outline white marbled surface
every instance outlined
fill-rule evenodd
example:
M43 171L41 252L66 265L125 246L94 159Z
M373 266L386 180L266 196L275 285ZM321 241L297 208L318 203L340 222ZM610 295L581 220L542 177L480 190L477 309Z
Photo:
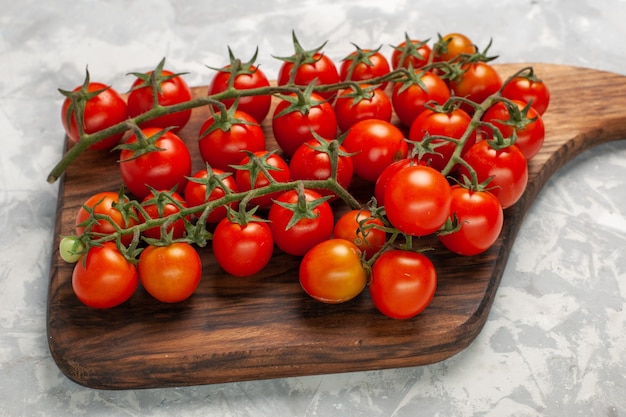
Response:
M61 98L56 88L70 89L82 82L86 65L94 78L124 90L130 81L125 73L152 68L164 55L174 70L191 72L186 78L191 85L207 84L211 73L204 67L225 65L227 44L241 57L249 57L258 45L261 63L269 75L277 73L278 63L268 57L291 53L290 32L293 27L305 46L316 46L329 39L325 52L338 60L351 51L350 41L363 47L383 45L384 52L407 33L424 38L455 31L464 32L481 46L492 36L500 62L532 61L580 65L626 74L626 0L411 1L407 0L311 1L88 0L2 1L0 20L0 146L0 416L396 416L626 416L626 142L620 141L594 148L565 166L547 183L520 231L485 328L470 347L453 358L432 366L180 388L127 391L99 391L76 385L59 372L50 355L46 339L46 302L57 188L44 180L62 153L63 133L59 115Z

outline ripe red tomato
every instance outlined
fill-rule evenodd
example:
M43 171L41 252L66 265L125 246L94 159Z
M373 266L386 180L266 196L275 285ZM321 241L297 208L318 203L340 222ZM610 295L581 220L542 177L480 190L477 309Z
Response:
M367 274L361 262L361 253L357 246L345 239L329 239L318 244L305 254L301 262L299 270L299 279L301 286L306 293L316 300L324 303L335 304L346 302L354 298L362 292L367 282Z
M326 55L320 52L317 52L305 59L299 67L295 69L295 78L293 78L294 84L298 86L306 86L315 81L317 85L325 85L338 83L340 79L337 68L332 60ZM287 85L291 77L294 70L294 63L290 60L284 60L279 70L277 82L279 86ZM318 92L323 99L328 100L332 99L335 95L337 91L330 91L326 92Z
M472 256L483 252L490 248L497 239L501 231L503 223L503 210L497 198L491 193L487 191L473 191L456 185L452 187L452 198L450 220L456 215L457 220L461 227L458 231L446 234L439 234L438 238L446 248L455 253L466 256Z
M211 176L205 168L197 172L190 178L185 187L184 194L185 199L189 207L194 207L202 205L207 202L217 200L226 195L225 191L216 179L219 178L222 184L232 193L237 193L238 189L233 175L217 169L213 169ZM227 211L226 206L218 206L210 211L206 219L206 223L217 223L227 216ZM226 205L230 207L236 211L239 205L236 201ZM198 217L202 215L201 210L193 214Z
M344 189L348 189L351 183L354 171L352 160L345 149L336 142L331 146L331 141L322 138L310 140L299 147L293 155L289 163L289 167L292 180L324 180L330 178L332 174L332 170L330 152L330 147L333 146L338 146L337 151L338 156L337 165L336 180ZM316 189L316 191L322 195L329 195L333 201L337 197L332 191L325 189Z
M440 172L430 167L421 165L413 165L403 168L391 177L387 183L384 198L386 212L389 222L397 229L404 233L415 236L424 236L436 232L445 222L449 215L452 196L451 188L446 179Z
M93 195L87 199L78 211L75 222L75 227L76 235L81 236L87 231L97 234L108 235L116 232L116 226L121 229L126 229L137 225L139 220L136 210L129 206L121 211L119 206L120 200L120 195L115 192L100 192ZM129 245L133 238L133 233L128 233L121 236L121 242L125 245ZM122 203L128 203L129 199L124 197ZM99 218L90 219L90 213Z
M271 258L274 248L274 243L272 234L268 224L258 219L253 219L245 224L240 224L231 220L227 217L219 222L214 232L212 241L213 253L218 264L228 273L234 276L241 277L253 275L261 271L267 264Z
M305 189L302 194L306 203L301 201L301 197L297 189L284 192L275 200L270 209L268 215L269 224L276 246L285 253L296 256L302 256L319 242L329 239L333 231L334 217L332 209L327 201L323 201L321 195L314 191ZM306 204L307 208L301 207Z
M341 81L368 81L374 78L382 77L390 72L390 66L387 59L379 50L361 49L357 47L357 49L344 58L341 64L339 72ZM386 82L380 85L379 88L384 90L387 84Z
M141 130L145 136L158 150L145 153L131 149L122 149L120 156L120 170L124 184L138 199L142 199L150 193L149 187L159 190L183 189L187 181L186 177L191 175L191 156L184 142L175 134L170 131L165 132L159 136L162 131L158 128L146 128ZM132 135L126 142L125 146L138 143L137 135Z
M396 319L406 319L414 317L423 311L432 302L437 286L437 279L435 267L429 259L423 254L416 252L400 250L390 250L385 252L377 258L372 267L371 278L369 289L375 307L384 315Z
M427 45L426 41L412 40L407 37L406 40L395 47L392 53L391 62L392 68L395 69L402 67L408 68L410 63L414 69L418 69L427 64L431 53L431 48Z
M364 210L351 210L342 215L337 221L333 230L333 234L334 238L347 240L355 244L364 255L366 259L370 259L375 254L383 247L386 241L386 233L382 228L385 224L378 218L373 217L370 210L362 209Z
M478 141L464 156L464 160L476 171L478 183L481 183L493 176L487 187L496 196L504 210L516 203L523 194L528 180L528 169L525 157L517 146L513 145L500 150L493 149L486 140ZM465 167L461 167L458 174L470 177L470 173Z
M543 115L549 106L550 98L550 92L548 86L541 80L535 77L525 76L518 76L505 85L502 91L503 96L512 100L518 100L527 103L531 103L532 107L541 115Z
M239 97L237 109L246 113L253 117L259 124L264 120L270 110L271 102L271 95L256 95L254 96L245 96ZM233 84L233 88L237 90L246 90L267 87L270 85L269 81L264 72L256 66L252 65L246 68L242 68L235 77ZM231 66L227 65L216 73L211 82L208 89L208 95L214 95L226 91L229 87L230 79L232 75L230 71ZM231 108L236 99L226 99L222 101L227 108Z
M434 101L440 105L445 103L450 97L450 90L444 80L432 72L425 72L417 76L420 82L396 83L393 89L391 96L392 105L401 122L406 126L410 126L417 116L425 110L425 102Z
M161 70L160 92L157 97L158 103L162 106L167 106L182 103L191 100L192 96L191 91L187 84L182 77L168 70ZM128 96L128 112L130 117L136 117L152 109L153 107L154 97L150 81L150 77L152 71L145 74L137 74L137 78L131 86L131 91ZM143 123L139 126L143 128L154 127L163 128L172 127L175 133L185 126L189 120L191 115L191 109L183 111L177 112L161 116Z
M443 42L439 43L445 46L435 51L435 61L450 61L463 54L466 55L472 55L476 53L476 47L466 35L459 33L451 33L440 38Z
M240 168L236 170L235 179L239 192L244 192L268 186L271 182L264 173L259 171L250 160L250 156L245 156L238 166L243 167L248 166L249 169ZM286 161L276 153L268 151L253 152L253 155L265 162L270 168L269 172L273 180L277 182L289 182L291 178L289 167ZM249 202L251 206L259 205L262 208L268 208L272 205L272 200L280 195L280 191L260 196L251 198ZM252 176L257 176L252 187Z
M392 112L392 106L391 101L388 96L382 89L376 88L371 91L371 97L365 97L356 93L349 89L342 91L338 96L335 102L334 107L338 126L341 131L345 132L358 122L367 119L379 119L387 122L391 122Z
M93 246L75 265L72 276L72 288L77 297L81 302L89 307L103 309L115 307L126 301L134 294L139 282L136 267L122 255L113 242L107 242L100 246Z
M478 62L464 65L464 73L456 78L450 80L450 89L454 95L466 98L476 103L481 104L485 99L498 91L502 85L502 81L500 76L493 66L484 62ZM461 107L470 114L474 113L473 107L465 105Z
M307 103L299 103L297 108L287 113L282 112L288 111L292 104L289 100L283 99L279 101L273 113L272 125L272 129L276 142L285 153L289 156L293 155L297 148L305 142L314 138L312 131L316 132L320 137L331 139L336 137L337 133L337 121L335 113L330 103L326 101L319 95L312 93ZM295 97L294 94L288 97Z
M354 172L363 179L370 182L375 182L384 169L393 162L406 157L408 152L408 146L405 140L402 131L392 124L382 120L371 119L358 122L350 129L345 138L343 144L344 148L350 153L355 153L352 157L354 168Z
M122 122L128 118L126 102L116 90L101 83L95 82L90 82L87 87L87 93L89 96L101 90L99 93L89 98L85 104L83 118L83 124L84 132L88 134L94 133ZM63 103L62 108L61 115L63 126L68 137L72 142L77 143L79 140L79 133L77 124L75 111L72 107L70 98L66 98ZM124 133L122 133L106 138L90 146L89 149L96 150L110 149L118 144ZM82 86L74 88L74 92L80 91Z
M410 140L419 142L423 141L427 133L430 136L444 136L459 140L466 132L469 127L472 118L462 109L456 108L449 112L438 112L428 109L421 113L414 121L411 126L408 137ZM450 160L456 148L456 144L444 139L433 139L430 143L437 146L434 153L426 154L423 158L431 166L439 171L443 170ZM461 156L476 142L476 132L473 130L464 145Z
M202 266L200 257L196 250L187 242L176 242L166 246L148 246L141 253L138 264L138 275L145 290L154 298L165 303L177 303L187 299L194 293L200 282L202 273Z
M221 113L217 113L213 116L209 116L201 126L199 135L200 139L198 143L202 160L207 163L213 168L228 172L234 172L232 165L238 164L245 155L242 151L247 150L253 152L261 151L266 149L264 132L261 127L252 116L242 111L237 110L226 121L221 121Z
M158 219L181 212L181 208L186 208L187 204L181 195L173 191L169 192L166 190L159 190L156 192L151 192L143 199L142 204L144 210L148 217L147 218L139 211L140 222L144 223L149 220ZM186 230L185 221L182 217L166 225L166 234L172 233L172 239L178 239L184 237ZM148 238L159 239L162 237L162 230L161 226L155 226L142 231L143 235ZM185 220L190 221L188 215Z
M525 124L521 129L506 123L511 121L511 114L507 106L502 102L498 102L489 108L482 117L482 121L493 124L502 134L504 138L512 137L514 130L516 134L516 139L515 143L522 152L527 160L532 159L540 150L543 144L545 136L545 128L540 114L532 107L529 108L524 122L535 119L535 121ZM489 139L493 138L493 131L487 127L481 130L485 137ZM524 109L527 104L521 101L513 100L513 101L520 111Z

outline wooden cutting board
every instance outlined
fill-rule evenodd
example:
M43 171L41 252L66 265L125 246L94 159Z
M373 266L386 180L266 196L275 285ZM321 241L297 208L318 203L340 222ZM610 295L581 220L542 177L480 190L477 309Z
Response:
M626 76L570 66L531 64L552 90L551 104L545 116L546 139L543 149L531 162L528 188L520 201L506 212L503 233L491 250L476 257L458 257L441 248L434 238L423 242L436 248L429 255L438 270L438 288L431 305L416 318L398 321L387 318L376 311L366 290L352 302L334 306L318 303L303 293L298 282L299 259L278 252L263 273L249 278L235 278L224 273L216 264L209 248L201 249L204 274L197 292L187 301L174 305L165 305L153 300L141 289L126 303L114 309L99 311L83 306L74 296L71 286L72 265L64 263L59 256L57 235L72 234L77 210L90 195L99 191L118 190L121 183L115 155L104 153L84 153L67 171L61 180L51 264L47 317L47 331L51 354L61 371L77 383L98 389L123 389L193 385L424 365L444 360L467 347L479 333L487 318L514 240L525 215L541 188L557 169L583 151L599 143L626 138ZM194 155L194 168L203 166L198 156L196 140L200 125L207 116L207 109L194 109L191 122L181 133ZM495 65L504 79L527 64ZM275 147L269 125L264 125L271 147ZM371 192L370 186L360 183L361 192ZM206 88L195 88L195 95L206 94Z

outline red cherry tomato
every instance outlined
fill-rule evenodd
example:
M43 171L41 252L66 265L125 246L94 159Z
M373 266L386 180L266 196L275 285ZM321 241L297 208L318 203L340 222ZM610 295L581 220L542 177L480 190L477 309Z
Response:
M294 80L294 84L300 86L306 86L314 82L321 85L334 84L340 81L338 70L333 61L325 54L319 52L314 54L311 58L295 69L296 72ZM289 61L284 61L280 68L277 81L279 86L288 84L294 70L294 63ZM330 91L326 92L318 92L323 99L328 100L332 99L335 95L337 91Z
M187 84L181 76L167 70L162 70L161 73L160 91L158 95L158 103L162 106L166 106L183 103L192 99L191 91ZM135 117L148 111L153 108L153 94L150 82L138 77L131 86L131 91L128 96L128 112L130 117ZM186 110L161 116L141 124L142 128L154 127L163 128L172 127L175 133L185 126L189 120L191 115L191 110ZM147 72L146 76L152 74L152 72Z
M332 174L332 170L330 153L331 141L322 138L310 140L299 147L293 155L289 163L289 168L292 180L324 180L330 178ZM344 189L348 189L352 180L354 170L352 160L345 149L336 142L337 150L337 165L336 180ZM332 191L325 189L316 189L316 191L322 195L330 195L332 200L336 199L336 195Z
M122 149L120 156L120 172L125 185L138 199L142 199L150 193L150 187L159 190L183 189L187 181L187 177L191 175L191 156L184 142L176 135L169 130L158 137L162 131L158 128L146 128L141 131L150 140L154 141L154 145L158 150L140 154L138 150ZM133 135L126 141L126 145L137 142L137 135Z
M176 303L184 301L194 293L200 282L202 273L202 266L200 257L197 252L190 244L183 242L176 242L166 246L148 246L141 253L138 264L138 272L140 280L145 290L154 298L164 303Z
M75 294L80 301L89 307L103 309L116 307L131 298L138 286L139 282L136 267L123 256L113 242L107 242L100 246L93 246L75 265L72 276L72 287Z
M270 110L271 102L271 95L255 95L253 96L243 96L238 99L237 109L246 113L253 117L259 124L264 120ZM244 90L268 87L270 83L264 72L256 66L252 65L244 69L236 75L232 86L237 90ZM208 89L208 95L213 95L218 94L228 89L231 77L230 64L216 73L211 82ZM222 101L227 108L231 108L235 101L234 99L226 99Z
M437 279L435 267L429 259L423 254L416 252L400 250L390 250L385 252L376 259L372 267L371 278L369 289L374 305L382 314L395 319L406 319L414 317L422 312L431 302L436 291Z
M377 50L361 49L357 47L357 50L353 51L342 61L339 72L341 81L368 81L374 78L382 77L390 72L390 66L388 60L382 53ZM386 82L381 84L379 88L384 90L387 84Z
M529 122L518 128L507 123L511 121L511 114L507 106L502 102L498 102L489 108L483 116L482 121L493 124L502 134L505 138L512 137L514 130L516 134L516 139L515 143L522 152L527 160L532 159L540 150L543 144L545 136L545 129L541 115L531 106L528 110L524 122ZM493 138L493 131L487 127L481 130L487 139ZM527 104L517 100L512 100L521 112ZM531 123L529 121L534 119Z
M407 156L408 151L408 147L407 143L404 139L404 134L397 127L390 123L382 120L372 119L359 121L351 128L344 139L343 146L349 153L353 153L352 159L354 167L354 171L358 176L367 181L374 183L385 168L392 163Z
M410 140L419 142L423 141L427 133L430 136L444 136L460 140L470 126L471 118L463 109L457 108L447 113L441 113L428 109L421 113L414 121L411 126L408 137ZM430 144L437 145L434 153L425 154L423 158L429 165L438 170L441 171L445 168L452 156L456 148L456 144L444 139L433 139ZM462 151L461 156L476 142L476 134L473 129L466 141Z
M405 41L394 47L391 59L392 68L395 69L402 67L408 68L410 64L414 69L418 69L427 64L431 53L431 48L427 45L425 41L421 41L414 39L409 41Z
M386 212L389 222L396 228L404 233L415 236L424 236L436 232L445 222L449 215L452 196L451 188L446 179L439 171L427 166L415 165L403 168L390 178L386 186L384 198Z
M330 304L336 304L346 302L358 296L363 290L367 282L367 274L361 262L361 252L353 243L343 239L329 239L318 244L305 254L301 262L299 270L299 279L301 286L306 293L317 301Z
M181 208L186 208L186 203L182 196L175 192L169 192L163 189L162 191L152 192L143 199L142 205L148 217L147 218L139 211L139 215L141 222L145 222L149 220L163 218L180 212ZM166 233L171 233L173 239L178 239L183 237L186 231L185 221L182 217L166 225ZM154 226L143 231L143 236L154 239L160 239L162 236L162 228L159 226ZM185 220L190 221L188 215Z
M531 103L532 107L541 115L543 115L549 106L550 98L550 91L545 82L535 77L517 76L506 85L505 85L502 91L503 96L512 100L518 100L527 103Z
M305 142L314 138L312 131L324 138L335 138L337 134L337 121L335 113L330 103L326 101L320 96L314 93L310 96L311 106L307 106L307 111L297 110L291 111L281 115L282 112L288 109L291 104L288 100L281 100L277 105L273 113L272 125L272 129L276 142L285 153L289 156L293 155L297 148Z
M495 195L504 209L510 207L517 202L525 190L528 180L528 169L527 162L523 154L517 146L513 145L500 150L493 149L485 139L476 143L464 156L465 161L476 171L478 183L481 183L493 176L487 188ZM464 175L470 178L470 174L466 167L461 167L459 171L459 175Z
M83 124L84 132L88 134L94 133L122 122L128 118L126 103L120 94L112 88L97 82L90 82L87 87L87 92L92 94L100 90L104 90L89 99L85 104L83 118ZM67 97L63 102L61 115L63 126L69 139L76 144L79 140L79 133L74 109L72 109L71 100ZM96 150L110 149L118 144L124 133L122 133L106 138L90 146L89 149ZM80 91L82 86L74 88L74 92Z
M267 151L262 151L258 152L254 152L253 155L264 160L268 167L269 173L273 180L277 182L289 182L291 178L289 167L286 161L277 154ZM237 169L235 175L235 180L239 191L244 192L268 186L271 182L264 173L259 171L252 166L251 169ZM265 195L251 198L249 202L251 206L259 205L262 208L269 208L272 203L272 199L277 198L282 192L275 192ZM245 166L250 164L250 157L246 155L240 163L240 166ZM256 178L253 185L251 174L256 172Z
M267 223L254 219L243 225L226 218L219 222L214 232L212 241L213 253L218 264L229 274L239 277L251 276L261 271L268 263L273 253L274 243L271 231Z
M321 201L322 196L314 191L304 189L302 197L296 189L284 192L275 200L270 209L268 215L269 224L276 246L285 253L296 256L302 256L319 242L329 239L333 231L334 217L332 209L327 201ZM301 205L305 205L310 208L306 210ZM300 218L297 222L292 224L293 220ZM299 199L304 196L304 202ZM309 214L304 214L305 210Z
M377 119L390 122L392 115L392 106L391 101L385 92L381 89L373 89L369 98L358 95L351 90L347 89L340 93L335 101L334 108L339 129L343 132L349 130L352 126L360 121L368 119Z
M381 219L372 217L371 210L351 210L342 215L337 221L334 228L333 233L334 238L347 240L355 244L364 255L366 259L369 259L383 247L386 241L386 233L382 228L384 225Z
M232 165L238 164L245 155L244 150L252 152L262 151L266 149L264 132L261 127L252 116L242 111L237 110L224 125L220 121L221 113L217 113L205 120L200 129L198 146L202 160L207 163L213 168L228 172L234 172Z
M410 126L417 116L427 108L424 105L428 102L433 101L441 105L445 103L450 97L450 90L445 82L437 75L431 72L425 72L419 75L419 83L415 82L403 83L396 83L391 94L391 99L393 107L401 122L406 126Z
M490 248L496 241L501 231L503 223L503 210L497 198L491 193L487 191L472 191L457 185L452 187L452 199L450 221L456 214L456 219L461 226L459 230L451 233L438 235L439 239L447 249L455 253L466 256L472 256L483 252Z
M99 192L88 198L83 204L78 211L75 222L75 230L77 235L80 236L84 234L86 229L93 233L106 235L107 234L112 234L116 232L116 226L121 229L126 229L134 226L138 224L138 215L135 209L129 207L126 212L120 211L119 205L120 201L119 194L115 192ZM121 236L121 242L126 246L130 244L133 238L133 234L129 233ZM98 218L93 220L93 222L89 221L91 211ZM123 203L128 203L129 199L124 196Z
M466 98L476 103L481 104L485 99L498 91L502 85L502 81L500 76L493 66L484 62L478 62L465 65L463 74L450 81L450 89L454 95ZM462 108L470 114L474 113L473 107L463 105Z
M217 200L226 195L225 191L215 179L219 177L223 185L232 193L237 193L238 189L233 175L217 169L213 169L211 176L205 168L195 173L186 184L184 192L185 199L189 207L194 207L202 205L207 202ZM227 211L226 206L220 206L213 209L206 218L206 223L217 223L227 216ZM236 211L239 205L236 201L226 205L230 207ZM194 213L198 217L202 215L202 210Z

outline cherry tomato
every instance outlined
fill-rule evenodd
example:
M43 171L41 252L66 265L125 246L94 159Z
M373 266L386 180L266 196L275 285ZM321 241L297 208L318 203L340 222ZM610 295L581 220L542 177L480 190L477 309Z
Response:
M183 103L192 99L191 91L187 84L181 76L167 70L162 70L161 73L160 92L157 99L160 106L166 106ZM151 71L136 79L131 87L131 91L128 96L128 110L129 116L133 118L150 110L153 108L153 94L149 79ZM186 110L161 116L141 124L141 128L154 127L163 128L172 127L175 133L185 126L189 120L191 115L191 110Z
M253 155L259 158L268 165L269 172L273 180L277 182L289 182L291 178L289 167L286 161L277 154L269 151L253 152ZM251 169L237 169L235 176L237 187L240 192L246 192L255 189L261 188L269 185L270 181L264 173L259 171L252 165ZM251 206L257 205L263 208L268 208L272 205L272 200L280 195L280 192L277 192L251 198L249 202ZM246 155L240 163L240 166L246 166L250 164L250 157ZM252 179L251 175L253 172L257 174L253 186L251 184Z
M355 153L352 157L355 174L369 182L375 182L384 169L389 165L395 161L406 157L408 152L408 146L405 140L402 131L392 124L382 120L370 119L357 122L348 132L342 144L349 153Z
M332 174L332 170L330 152L330 147L337 146L337 165L336 180L344 189L348 189L352 180L354 170L352 160L345 149L337 142L331 146L331 142L322 138L310 140L299 147L293 155L289 163L289 168L292 180L324 180L330 178ZM337 197L332 191L325 189L316 190L319 194L332 196L333 201Z
M440 45L446 45L440 49L437 49L435 53L435 61L450 61L461 55L472 55L476 53L476 47L466 35L459 33L451 33L442 37Z
M415 39L411 40L406 40L395 47L392 53L391 62L392 68L395 69L402 67L408 68L410 64L414 69L418 69L427 64L432 51L425 41L420 41Z
M450 90L445 82L437 75L431 72L424 72L418 76L420 82L396 83L391 95L391 99L393 107L401 122L406 126L410 126L417 116L425 110L425 102L433 101L441 105L445 103L450 97Z
M247 150L253 152L262 151L266 149L264 132L261 127L252 116L242 111L237 110L226 122L221 122L221 112L206 119L200 129L199 149L202 160L207 163L213 168L228 172L235 172L232 166L240 162L245 155L242 151Z
M541 115L543 115L549 106L550 98L550 92L548 86L541 80L535 77L522 76L518 76L505 85L502 91L503 96L512 100L518 100L527 103L531 103L532 107Z
M253 117L259 125L264 120L270 110L271 102L271 95L256 95L254 96L243 96L238 99L237 109L246 113ZM252 65L247 68L243 68L235 77L233 84L233 88L237 90L244 90L268 87L270 83L264 72L256 66ZM211 82L208 89L208 95L213 95L218 94L228 89L231 77L230 64L216 73ZM234 99L226 99L222 101L227 108L231 108L235 101Z
M436 232L445 222L449 215L452 196L451 188L446 179L440 172L430 167L421 165L412 165L402 169L390 178L385 189L384 201L388 220L394 227L404 233L415 236L424 236Z
M372 267L371 278L369 288L372 300L376 308L384 315L396 319L406 319L414 317L421 313L431 302L434 296L437 285L436 271L431 261L423 254L416 252L400 250L390 250L385 252L377 258Z
M421 113L414 121L411 126L408 137L410 140L419 142L423 141L427 133L430 136L444 136L456 139L461 139L468 129L472 118L462 109L457 108L449 112L438 112L428 109ZM424 154L423 159L427 161L429 165L438 170L441 171L445 168L452 156L456 148L456 144L444 139L433 139L430 143L436 146L435 153ZM476 141L476 132L472 130L463 147L461 157Z
M141 253L138 264L138 275L145 290L154 298L165 303L177 303L185 300L193 294L200 282L202 273L202 266L200 257L196 250L188 243L182 242L176 242L166 246L148 246Z
M202 205L207 202L216 200L222 198L227 193L216 180L218 176L223 184L231 193L237 193L238 189L233 175L217 169L213 169L211 176L205 168L195 173L186 184L184 192L185 199L189 207L194 207ZM227 216L227 211L226 206L219 206L211 210L206 219L206 223L217 223ZM236 211L239 205L236 201L226 205L230 207ZM202 210L194 213L198 217L202 215Z
M332 304L342 303L351 300L361 293L365 287L367 280L367 274L361 262L361 253L357 246L345 239L329 239L318 244L305 254L301 262L299 270L299 279L301 286L306 293L317 301Z
M493 66L484 62L478 62L465 65L463 74L454 79L450 80L450 89L454 95L466 98L476 103L481 104L485 99L498 91L502 85L502 81L500 76ZM463 105L462 108L472 115L474 111L473 107Z
M342 91L338 96L335 102L334 107L335 112L339 129L343 132L347 131L355 124L360 121L368 119L379 119L387 122L391 122L392 112L392 106L391 101L385 92L381 89L376 88L370 91L372 97L366 97L358 95L349 89Z
M382 77L390 72L390 66L387 58L378 50L362 49L358 48L349 54L342 62L340 68L339 73L341 81L368 81L374 78ZM387 84L385 81L379 88L384 90Z
M333 230L333 234L334 238L347 240L355 244L364 255L366 259L369 259L383 247L386 241L386 233L382 228L385 224L378 218L372 217L371 210L351 210L342 215L337 221Z
M284 252L296 256L302 256L319 242L329 239L333 231L334 221L333 212L328 202L320 200L322 196L315 191L304 189L301 196L297 189L284 192L275 200L270 209L268 215L269 224L276 246ZM300 201L302 196L305 201ZM297 219L297 223L291 223Z
M491 193L487 191L473 191L456 185L452 187L452 199L450 221L456 214L456 219L461 226L459 230L451 233L438 235L439 239L447 249L455 253L466 256L472 256L483 252L490 248L497 239L501 231L503 223L503 210L497 198Z
M184 142L174 133L167 131L160 136L161 128L146 128L141 130L149 141L154 141L154 145L158 150L140 154L136 151L131 149L122 149L120 156L120 170L124 184L138 199L142 199L150 193L149 187L159 190L183 189L187 181L186 177L191 175L191 156ZM133 134L126 142L126 145L137 143L137 137Z
M147 218L139 211L140 220L144 223L149 220L158 219L181 212L181 207L186 208L187 204L181 195L175 192L169 192L165 190L161 190L156 193L152 192L143 199L142 205L148 217ZM182 217L166 225L166 233L171 233L173 239L178 239L184 237L186 230L185 221ZM143 235L148 238L159 239L162 237L162 230L161 226L155 226L142 231ZM185 220L190 221L188 215ZM173 199L177 203L172 202Z
M212 244L214 256L218 264L228 273L234 276L241 277L253 275L261 271L268 263L273 253L274 245L273 237L270 228L267 223L254 219L243 225L231 220L227 217L219 222L214 232Z
M116 229L115 225L121 229L126 229L134 226L138 224L139 218L135 209L129 206L120 210L120 195L115 192L100 192L93 195L87 199L78 211L75 222L75 227L76 235L81 236L88 230L93 233L105 235L115 233ZM133 233L128 233L121 236L121 242L126 246L130 244L133 238ZM93 222L88 221L90 217L90 211L95 216L107 216L102 218L94 219ZM122 203L128 203L129 199L124 197Z
M312 131L325 138L335 138L337 133L337 121L335 113L330 103L326 101L319 95L312 93L310 97L310 103L304 105L303 109L298 109L282 114L282 112L287 110L292 103L287 100L280 100L273 113L272 125L272 129L276 142L285 153L289 156L293 155L297 148L305 142L314 138Z
M77 297L81 302L89 307L103 309L115 307L126 301L134 294L139 282L136 267L122 255L113 242L107 242L100 246L93 246L75 265L72 276L72 288Z
M87 87L87 94L90 95L100 90L103 90L86 101L84 109L83 120L83 124L84 132L88 134L94 133L122 122L128 118L126 103L120 94L112 88L97 82L90 82ZM68 137L73 143L79 142L79 133L74 109L72 107L70 98L66 98L62 105L62 110L61 114L63 126ZM108 137L90 146L89 149L96 150L110 149L118 144L124 133L122 133ZM80 91L82 86L74 88L74 92Z
M504 210L516 203L523 194L527 184L528 178L528 169L527 162L523 154L517 146L513 145L500 150L495 150L490 146L488 141L484 140L478 142L470 148L464 156L464 160L476 171L478 183L481 183L493 176L487 187L496 196ZM464 175L469 178L470 174L465 167L461 167L459 171L459 175Z
M518 128L507 123L511 121L511 114L507 106L502 102L498 102L489 108L483 116L482 121L493 124L502 134L505 138L512 137L514 130L516 134L516 139L515 143L522 152L527 160L532 159L540 150L543 144L545 136L545 128L541 116L532 106L528 109L525 122L535 119L522 127ZM486 128L481 130L487 139L493 138L493 130ZM527 104L517 100L512 100L521 112Z
M306 86L315 81L318 85L336 84L340 81L338 70L333 61L326 55L320 52L316 52L311 58L306 60L297 68L295 68L296 73L294 80L294 84L300 86ZM279 86L288 84L294 70L294 63L289 61L284 61L279 70L277 82ZM326 92L318 92L323 99L328 100L332 99L335 95L337 91L330 91Z

